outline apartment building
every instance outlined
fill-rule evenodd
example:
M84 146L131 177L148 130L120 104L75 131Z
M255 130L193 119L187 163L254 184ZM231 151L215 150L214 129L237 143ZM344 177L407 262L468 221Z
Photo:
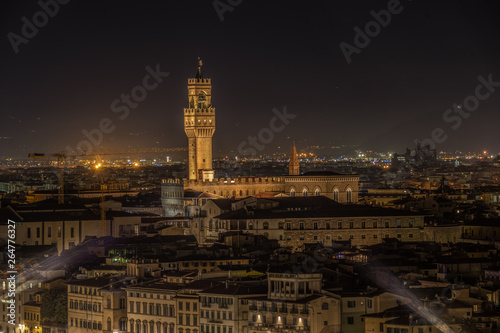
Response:
M245 286L228 282L204 290L199 292L201 306L200 307L200 332L205 333L231 333L248 332L249 308L248 299L251 297L266 296L266 288L262 286Z
M71 281L67 283L68 297L68 329L70 333L82 333L90 331L95 332L127 332L127 303L126 293L124 287L130 282L130 278L122 276L115 276L111 277L101 277L82 280Z
M177 328L178 317L177 316L177 292L183 287L179 284L167 282L163 279L156 279L126 287L128 307L127 309L128 327L128 332L137 333L170 333L179 332Z
M270 332L320 332L337 333L341 332L340 319L341 314L340 301L334 297L322 293L322 274L315 274L268 273L268 292L266 296L260 297L253 297L249 299L249 309L250 313L248 331L249 333Z

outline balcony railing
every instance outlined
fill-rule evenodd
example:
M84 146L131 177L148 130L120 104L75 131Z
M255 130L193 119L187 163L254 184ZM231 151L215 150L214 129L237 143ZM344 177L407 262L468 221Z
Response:
M257 306L255 305L250 305L249 308L250 311L257 311Z

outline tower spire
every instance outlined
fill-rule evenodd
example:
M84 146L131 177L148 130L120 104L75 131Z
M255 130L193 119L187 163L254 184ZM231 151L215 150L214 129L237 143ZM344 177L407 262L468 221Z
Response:
M295 142L293 142L290 156L289 169L289 175L299 175L300 173L300 166L298 161L298 157L295 145Z
M196 76L196 79L203 79L203 76L201 70L201 66L202 68L203 63L200 57L198 57L198 68Z

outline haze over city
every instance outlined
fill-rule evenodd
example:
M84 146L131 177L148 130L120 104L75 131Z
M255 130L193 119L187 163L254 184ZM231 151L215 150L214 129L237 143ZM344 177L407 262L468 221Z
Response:
M18 54L7 37L1 45L2 53L0 147L3 156L23 157L32 152L56 152L75 145L84 138L82 131L97 128L102 118L110 118L116 125L116 130L104 137L101 147L118 151L133 147L183 147L185 143L180 110L186 106L185 78L195 75L198 56L204 60L204 74L212 79L219 126L214 136L214 155L237 154L237 144L269 124L273 108L286 108L296 117L263 152L288 152L292 140L304 147L311 145L328 146L355 144L366 150L401 151L430 136L434 128L442 128L449 138L437 148L445 150L500 152L498 130L500 100L496 91L468 118L455 130L450 127L455 123L443 121L443 113L474 93L478 77L492 75L493 81L500 82L497 1L483 1L479 7L473 1L401 1L401 8L359 54L353 53L349 64L338 44L345 42L354 46L355 27L362 27L375 18L369 13L387 8L387 1L298 3L292 2L243 2L232 10L224 12L222 21L211 2L195 1L138 3L131 1L69 1L25 44L18 44ZM145 67L158 65L170 75L121 121L111 110L110 103L140 83L146 73ZM10 32L21 35L23 16L29 17L41 9L36 2L2 2L2 31L5 36Z

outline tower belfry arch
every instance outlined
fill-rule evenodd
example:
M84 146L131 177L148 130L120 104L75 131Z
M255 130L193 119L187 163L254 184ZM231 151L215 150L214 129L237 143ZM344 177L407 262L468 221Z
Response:
M189 107L184 109L184 124L185 132L188 138L188 163L189 171L188 179L193 180L212 181L214 177L214 173L212 163L212 138L215 131L215 108L212 107L211 94L212 87L210 78L204 78L201 69L203 64L201 59L198 57L198 69L195 78L188 79L188 97Z

